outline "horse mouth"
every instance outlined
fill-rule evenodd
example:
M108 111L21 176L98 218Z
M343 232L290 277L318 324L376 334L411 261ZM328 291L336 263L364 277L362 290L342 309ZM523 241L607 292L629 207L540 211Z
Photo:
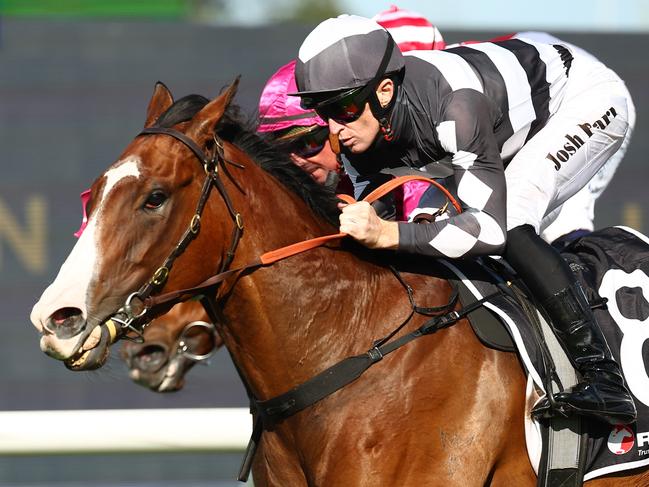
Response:
M185 382L184 377L193 364L191 361L178 356L171 360L169 364L165 368L165 374L157 388L157 392L172 392L177 391L183 388Z
M193 364L188 360L178 355L169 359L167 363L160 369L154 372L146 371L140 368L131 368L129 374L132 380L145 387L155 392L174 392L182 389L185 383L185 375Z
M64 365L69 369L75 371L95 370L103 366L109 356L110 334L106 326L98 324L86 338L77 352L64 361Z

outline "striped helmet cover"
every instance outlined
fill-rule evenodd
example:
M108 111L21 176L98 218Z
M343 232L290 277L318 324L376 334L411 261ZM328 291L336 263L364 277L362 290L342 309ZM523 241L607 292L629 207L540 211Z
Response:
M388 30L402 52L413 50L438 50L445 49L446 44L439 30L427 19L423 15L409 10L401 9L393 4L390 8L375 15L372 19Z
M390 35L387 30L371 19L353 15L342 15L323 21L309 34L300 47L295 72L296 81L300 96L333 92L364 86L375 77L387 46ZM404 65L403 55L394 42L385 73L396 72L402 69Z

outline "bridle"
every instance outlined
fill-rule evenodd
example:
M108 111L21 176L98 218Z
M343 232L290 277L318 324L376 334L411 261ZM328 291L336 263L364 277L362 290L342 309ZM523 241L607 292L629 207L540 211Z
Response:
M144 339L142 331L150 321L149 317L164 306L168 308L180 301L168 300L154 308L140 305L157 292L163 289L175 261L187 248L200 232L202 214L213 187L216 187L223 200L234 223L229 248L219 270L219 274L223 273L230 265L233 259L244 228L242 215L235 211L230 197L220 177L219 168L228 174L226 163L241 169L246 169L243 165L236 163L225 158L223 142L214 134L213 138L214 142L212 153L208 155L188 136L172 128L158 127L149 127L142 130L137 136L159 134L169 136L179 141L192 151L202 165L206 175L194 213L185 231L176 245L162 264L139 290L129 295L121 308L105 322L109 331L111 344L120 338L140 342Z
M178 140L193 152L203 166L206 176L195 212L184 234L162 265L155 271L150 279L137 291L129 295L122 307L104 322L109 334L109 345L121 338L143 342L143 330L154 317L169 310L172 306L187 299L200 297L200 301L212 321L218 323L216 290L221 283L231 277L236 278L244 273L320 246L330 241L342 239L347 234L339 233L317 237L264 253L245 265L234 269L229 269L243 232L243 219L240 213L234 210L233 204L220 176L219 167L233 180L227 168L228 164L241 169L246 167L225 158L224 143L214 134L213 152L209 156L188 136L174 129L161 127L144 128L138 135L166 135ZM229 247L218 273L194 287L170 292L160 295L153 295L164 287L174 262L187 248L199 233L201 216L213 186L216 187L226 206L229 214L234 223ZM435 180L424 176L400 176L389 181L365 196L362 200L370 203L377 200L408 181L418 180L430 183L443 192L459 213L463 209L449 192ZM349 203L356 202L353 198L343 195L338 196ZM235 181L235 186L246 194Z
M179 355L195 362L202 362L207 360L213 356L217 349L218 333L214 324L201 321L196 321L187 323L179 335L176 346L175 355ZM188 342L189 334L191 331L197 329L207 333L208 333L213 341L213 347L207 352L203 354L198 354L191 351Z

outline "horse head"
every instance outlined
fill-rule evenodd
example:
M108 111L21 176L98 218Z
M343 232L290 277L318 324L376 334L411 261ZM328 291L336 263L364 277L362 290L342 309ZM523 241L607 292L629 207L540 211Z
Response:
M210 276L224 258L233 223L224 219L216 220L210 216L225 211L223 200L211 197L205 204L205 209L218 204L216 210L207 211L197 223L195 215L206 177L203 162L197 163L196 151L168 136L139 134L126 148L117 161L94 181L87 209L88 217L87 226L61 268L53 283L46 289L32 310L31 321L41 334L40 347L48 355L63 362L72 370L82 370L100 367L106 360L112 339L104 324L121 309L133 293L152 282L169 289L188 287ZM214 131L236 91L238 80L211 102L194 94L175 102L169 90L161 83L157 84L148 106L144 133L154 127L170 128L190 139L206 154L216 151L217 140ZM189 230L195 233L191 239L190 251L201 258L186 258L184 251L177 252L178 262L173 272L161 268ZM198 232L198 226L209 227L209 232ZM157 268L156 276L150 273Z
M121 354L129 369L129 376L135 382L156 392L167 392L179 390L184 386L185 376L194 365L210 358L222 344L222 340L200 304L193 302L179 303L168 313L152 321L143 331L144 341L140 343L132 341L125 342L121 349Z

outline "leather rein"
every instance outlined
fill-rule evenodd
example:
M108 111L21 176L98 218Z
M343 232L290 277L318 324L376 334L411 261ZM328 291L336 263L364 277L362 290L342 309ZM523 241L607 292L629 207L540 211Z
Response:
M111 344L120 339L125 339L139 342L143 341L143 330L154 317L167 311L174 305L192 298L199 299L212 319L218 300L213 292L226 279L239 276L244 272L270 265L278 261L321 246L333 240L339 240L347 235L343 233L339 233L313 238L264 253L244 266L228 269L234 258L236 249L243 233L244 226L242 215L236 211L220 176L219 168L233 181L226 164L245 170L245 166L227 159L225 153L223 141L215 135L212 153L208 155L188 136L174 129L161 127L149 127L141 131L137 136L156 135L164 135L172 137L190 149L203 167L206 175L195 211L185 232L164 262L141 288L128 296L123 307L105 321L105 325L108 329ZM223 200L234 223L229 248L217 274L192 287L157 295L153 294L161 291L166 283L174 262L200 233L202 213L214 186ZM375 201L407 182L416 180L428 182L443 192L459 213L462 211L460 205L446 188L433 179L423 176L411 176L395 177L370 193L362 200L371 203ZM337 196L348 203L356 202L351 196L342 194ZM235 186L242 191L236 181Z

